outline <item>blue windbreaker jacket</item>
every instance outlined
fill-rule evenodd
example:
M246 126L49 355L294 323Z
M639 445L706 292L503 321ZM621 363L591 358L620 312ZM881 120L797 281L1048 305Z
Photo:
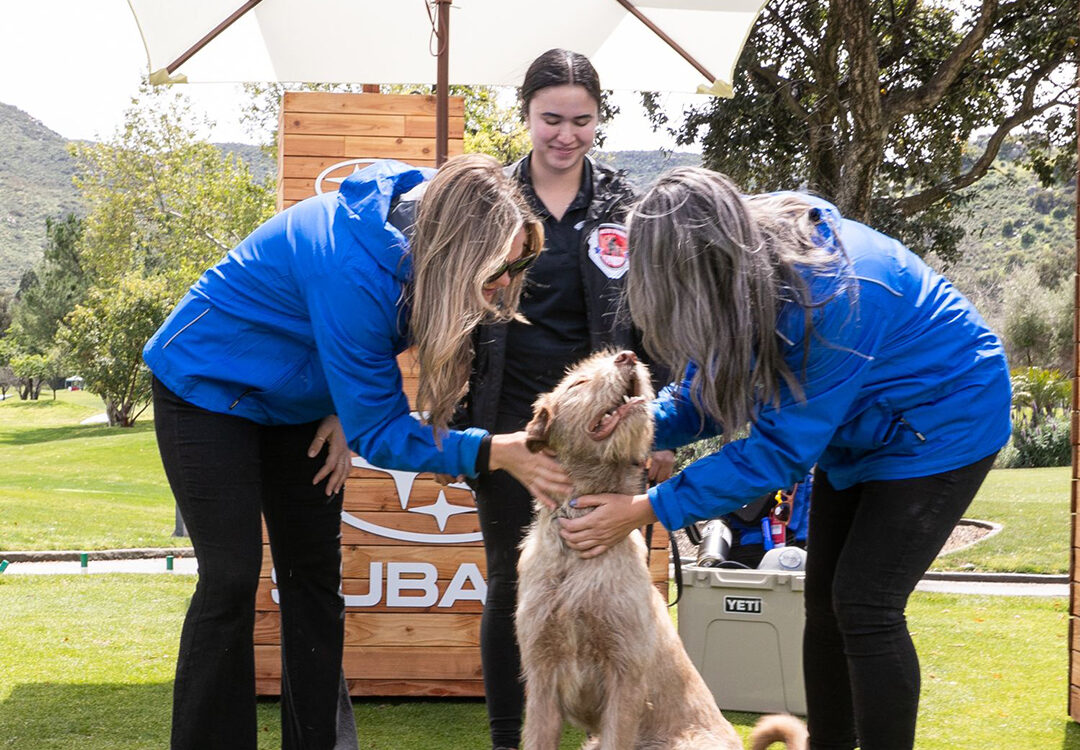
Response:
M442 437L442 450L437 449L431 429L411 416L396 358L407 346L408 311L403 306L403 291L412 269L406 237L388 221L392 200L434 176L434 171L383 160L345 179L338 193L327 193L301 202L264 223L196 282L143 350L144 359L157 378L181 398L210 411L240 416L261 424L299 424L337 413L351 448L373 464L387 468L472 475L484 430L452 431Z
M834 278L808 277L815 300L832 299L814 312L808 360L804 363L803 311L792 303L780 312L776 328L785 342L785 360L804 386L806 401L800 401L784 386L780 406L760 405L748 438L731 442L648 492L653 508L665 528L678 529L693 521L721 516L764 494L799 481L815 463L826 471L832 484L841 490L860 482L926 476L966 466L999 450L1010 437L1011 386L1002 344L967 299L946 280L898 242L862 224L842 218L834 205L803 195L821 213L820 230L823 242L830 243L834 228L850 261L849 273ZM688 379L664 389L653 406L657 421L657 449L672 448L718 433L717 425L700 417L689 400ZM844 283L858 285L856 299L838 290Z

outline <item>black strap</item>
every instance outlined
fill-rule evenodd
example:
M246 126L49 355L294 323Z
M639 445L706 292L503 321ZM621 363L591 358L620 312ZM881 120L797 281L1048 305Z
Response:
M674 560L674 575L676 586L676 597L674 601L669 603L667 607L672 607L680 601L683 591L683 584L681 559L676 538L674 533L670 533L669 538L673 562Z
M673 533L669 533L669 540L672 557L674 564L674 575L676 586L676 597L674 601L668 603L667 607L671 607L678 603L681 598L683 587L683 582L681 568L681 561L677 541ZM644 528L644 533L647 552L646 563L648 567L651 560L651 545L654 534L654 524L649 524Z

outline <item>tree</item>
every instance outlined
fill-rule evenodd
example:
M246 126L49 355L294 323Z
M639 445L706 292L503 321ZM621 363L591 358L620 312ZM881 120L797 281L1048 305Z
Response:
M81 143L71 148L79 166L75 181L89 210L79 252L80 262L94 284L103 288L134 271L150 276L163 276L177 298L204 271L274 212L272 187L254 182L247 164L196 137L196 125L186 99L166 89L144 86L125 116L124 128L111 140L102 144Z
M92 288L83 303L70 314L57 335L64 348L67 364L84 378L86 389L101 396L105 402L109 425L130 427L151 401L151 379L149 370L142 361L142 348L164 320L175 299L164 276L147 278L134 271L120 279L114 289Z
M0 401L6 400L8 389L17 385L17 379L12 369L9 364L0 365Z
M82 235L82 219L70 213L63 218L46 218L46 243L43 260L36 268L24 275L12 312L10 334L24 353L45 353L53 344L53 339L61 321L81 300L89 283L89 277L83 269L79 257L78 244Z
M844 214L899 237L920 254L932 250L944 259L954 257L962 231L953 221L963 202L960 191L986 175L1009 133L1025 128L1026 159L1046 183L1072 174L1076 124L1076 90L1071 66L1076 52L1077 6L1073 0L775 0L767 5L749 37L739 62L734 98L695 107L672 129L681 145L701 140L705 165L731 175L744 189L755 191L804 187L835 202ZM975 131L990 131L979 152L966 151ZM667 123L653 96L645 96L655 124Z
M1073 284L1071 279L1051 289L1039 284L1037 268L1029 265L1012 272L1005 283L1003 298L1004 321L1002 330L1010 360L1027 367L1066 369L1071 366L1074 349L1072 300Z
M32 354L20 353L10 358L10 366L17 381L17 389L21 400L38 400L42 386L47 380L55 375L56 371L55 363L46 354Z

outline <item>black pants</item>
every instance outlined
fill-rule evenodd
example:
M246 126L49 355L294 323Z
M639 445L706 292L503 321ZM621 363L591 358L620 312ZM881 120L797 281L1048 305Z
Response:
M515 748L519 746L524 705L524 686L521 673L520 651L517 643L514 622L517 593L519 547L533 519L533 505L530 493L506 472L498 471L480 477L475 481L476 500L485 549L488 588L481 622L481 655L490 733L493 747ZM527 420L503 418L497 426L497 432L510 432L522 428Z
M969 505L993 463L993 455L966 467L932 476L903 480L865 482L844 490L835 490L824 471L816 473L810 510L805 595L804 667L811 749L816 750L909 750L913 747L920 689L919 662L905 622L906 601Z
M269 427L238 417L210 412L184 401L154 379L155 428L166 474L191 538L198 564L198 583L182 629L174 691L171 747L175 750L254 750L257 746L253 633L255 600L262 558L261 513L268 529L281 611L283 748L311 750L356 747L356 732L342 672L344 605L340 590L340 493L327 498L324 483L314 486L311 481L326 457L307 458L307 451L318 423Z

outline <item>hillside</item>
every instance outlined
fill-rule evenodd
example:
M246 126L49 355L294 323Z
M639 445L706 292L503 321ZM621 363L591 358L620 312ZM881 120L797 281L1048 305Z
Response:
M18 108L0 103L0 290L13 291L17 286L21 275L41 258L45 237L45 218L79 210L78 194L72 183L74 164L66 149L67 141Z
M959 220L967 232L960 243L961 259L943 272L972 300L995 329L1002 331L1004 323L1004 303L1008 283L1022 269L1034 267L1038 284L1049 289L1057 288L1063 296L1062 285L1068 284L1067 296L1072 294L1071 278L1075 270L1077 246L1075 231L1076 203L1076 183L1043 189L1032 173L1016 164L1008 153L988 175L966 191L969 200L963 208L969 212ZM928 258L932 265L939 268L943 265L933 258Z
M655 151L600 151L594 154L598 160L616 169L625 170L631 182L641 190L646 189L663 171L678 166L701 166L701 155L696 153Z

